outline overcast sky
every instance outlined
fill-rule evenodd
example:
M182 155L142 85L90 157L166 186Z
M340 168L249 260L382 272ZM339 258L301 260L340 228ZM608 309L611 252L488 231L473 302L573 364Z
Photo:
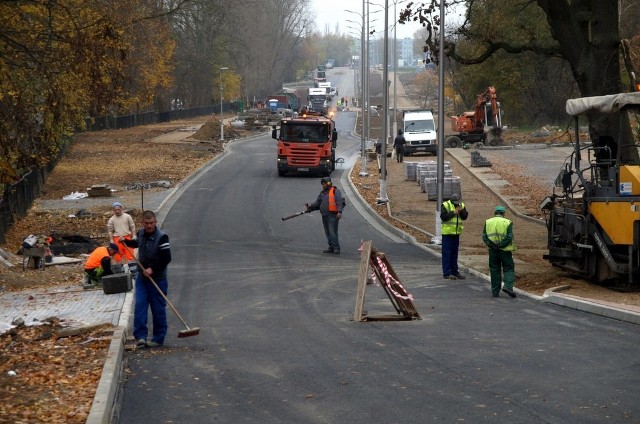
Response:
M362 9L362 0L311 0L312 8L315 12L316 16L316 29L323 33L328 23L330 32L335 32L336 22L339 26L340 34L345 34L353 32L348 26L357 27L359 32L359 26L345 21L348 20L361 22L361 17L353 13L346 12L345 9L354 11L361 15ZM379 37L383 37L383 29L382 22L384 18L383 6L373 6L373 2L384 5L384 0L372 0L370 7L370 27L376 29L376 33ZM397 38L413 37L415 31L420 29L421 25L417 23L412 22L397 27ZM388 0L389 6L389 22L393 22L393 0ZM402 8L401 4L408 3L405 1L399 1L395 11L399 13ZM389 36L393 37L393 32L389 32ZM375 18L378 21L372 22ZM374 13L377 10L381 11Z

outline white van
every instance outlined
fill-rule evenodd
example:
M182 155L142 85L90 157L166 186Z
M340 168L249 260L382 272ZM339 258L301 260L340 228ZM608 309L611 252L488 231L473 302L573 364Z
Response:
M406 155L410 155L414 153L431 153L437 156L437 137L433 113L431 109L418 109L416 110L407 110L403 111L403 124L404 136L406 143L404 153Z

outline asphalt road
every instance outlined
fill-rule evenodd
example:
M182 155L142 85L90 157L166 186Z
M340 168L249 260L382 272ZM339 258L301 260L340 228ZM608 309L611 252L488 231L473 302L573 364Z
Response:
M116 422L125 423L419 423L428 422L563 423L640 422L640 366L637 353L640 337L637 326L522 298L491 298L487 282L471 275L466 281L443 281L438 258L383 231L354 199L343 174L359 150L359 140L344 135L353 127L354 113L341 113L335 118L341 134L337 155L348 160L332 177L348 193L349 204L340 225L341 255L322 254L326 244L318 212L283 222L280 217L303 209L305 202L314 200L321 187L317 177L277 177L274 158L275 140L265 137L234 143L227 155L184 189L165 216L163 228L170 236L173 257L169 276L169 296L190 325L202 328L199 337L176 339L181 323L170 315L170 334L163 349L127 352L128 374L121 391ZM362 240L372 240L375 247L385 252L405 287L412 293L422 321L361 323L352 321L360 261L359 245ZM370 315L394 314L394 310L381 287L368 285L364 307Z

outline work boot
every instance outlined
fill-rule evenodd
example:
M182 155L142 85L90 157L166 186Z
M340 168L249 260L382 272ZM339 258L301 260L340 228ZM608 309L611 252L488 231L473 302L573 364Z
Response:
M146 342L146 347L151 348L160 347L163 345L159 343L152 340Z
M511 289L507 288L503 288L502 291L508 294L511 298L515 298L516 296L515 292Z
M136 348L143 348L147 347L147 342L145 339L141 338L136 341Z
M84 290L85 289L89 289L94 288L94 286L91 281L88 275L85 273L83 276L83 278L81 284Z
M323 253L334 253L334 249L333 248L330 248L323 250Z
M459 273L454 275L456 276L455 277L460 280L462 280L466 278L465 276Z

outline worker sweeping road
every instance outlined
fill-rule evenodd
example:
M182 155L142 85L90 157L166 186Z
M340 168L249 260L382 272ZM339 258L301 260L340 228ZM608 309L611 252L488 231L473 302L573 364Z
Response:
M138 247L138 260L141 265L136 278L135 287L135 300L133 334L138 348L162 346L168 329L166 310L166 295L168 290L167 267L171 260L171 253L168 235L158 228L156 216L153 211L148 210L143 213L143 228L137 231L137 238L130 240L122 240L127 247ZM148 339L147 315L151 307L153 329L152 338Z

